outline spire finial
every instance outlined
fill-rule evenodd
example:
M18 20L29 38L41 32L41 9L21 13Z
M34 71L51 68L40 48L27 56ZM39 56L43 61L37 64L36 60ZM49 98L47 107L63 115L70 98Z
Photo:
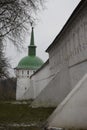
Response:
M31 28L34 28L34 23L32 22L30 22Z

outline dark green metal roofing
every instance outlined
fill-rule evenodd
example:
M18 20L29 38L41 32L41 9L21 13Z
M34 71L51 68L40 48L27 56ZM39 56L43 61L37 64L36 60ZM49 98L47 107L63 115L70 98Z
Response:
M31 69L36 70L40 68L43 64L43 62L39 57L33 56L27 56L22 59L21 60L18 65L17 68L18 69Z

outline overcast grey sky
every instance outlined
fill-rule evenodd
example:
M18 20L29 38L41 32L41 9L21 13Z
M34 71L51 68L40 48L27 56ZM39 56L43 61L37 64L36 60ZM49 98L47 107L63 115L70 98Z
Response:
M37 56L38 56L44 60L45 62L48 58L48 53L47 55L45 51L47 48L52 42L58 34L70 16L73 11L81 0L46 0L49 2L46 2L46 9L42 11L38 14L38 18L39 20L37 26L36 25L34 31L35 39L35 43L37 47ZM27 51L20 53L20 54L15 51L12 50L14 49L10 47L10 50L9 47L7 47L7 56L9 57L12 67L16 67L21 58L22 58L27 55ZM26 49L29 44L30 42L30 36L27 36L25 44L26 47Z

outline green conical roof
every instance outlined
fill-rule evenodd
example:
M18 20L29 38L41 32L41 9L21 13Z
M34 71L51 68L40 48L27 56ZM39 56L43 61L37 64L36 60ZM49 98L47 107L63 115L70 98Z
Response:
M40 68L43 64L43 62L40 58L36 56L36 47L34 43L34 31L32 26L31 36L30 43L30 44L28 48L28 56L27 56L23 58L22 58L18 64L17 69L31 69L36 70Z

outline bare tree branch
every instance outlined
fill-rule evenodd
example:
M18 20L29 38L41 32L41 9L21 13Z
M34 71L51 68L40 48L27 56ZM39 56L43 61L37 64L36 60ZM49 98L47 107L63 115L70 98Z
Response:
M19 48L21 45L22 47L22 34L27 31L27 27L29 26L32 21L33 23L35 19L34 15L40 8L41 7L44 0L0 0L0 77L3 77L3 75L7 76L8 74L7 68L9 64L6 58L5 58L3 50L4 42L5 39L9 38L16 47Z

